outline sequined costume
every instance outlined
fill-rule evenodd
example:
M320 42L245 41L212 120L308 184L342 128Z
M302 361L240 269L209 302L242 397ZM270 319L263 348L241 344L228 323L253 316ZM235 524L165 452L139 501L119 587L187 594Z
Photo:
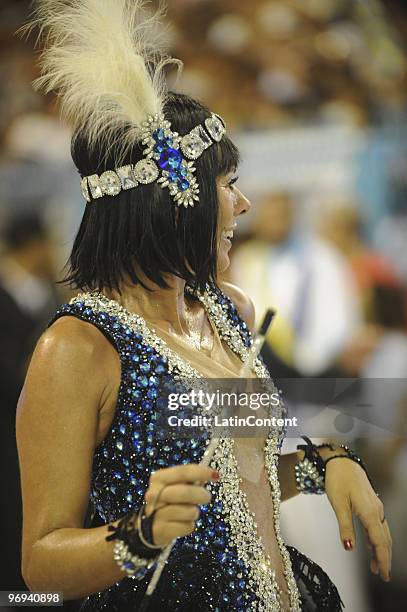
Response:
M121 379L115 416L108 433L94 453L90 499L103 521L108 523L141 506L152 471L182 463L199 462L208 442L209 434L196 439L159 440L156 434L158 385L164 378L184 380L199 376L198 372L167 345L138 315L129 313L116 302L98 293L86 293L78 296L59 310L53 320L66 315L74 316L99 328L118 351L121 363ZM155 593L150 610L235 612L253 610L272 612L281 610L275 577L256 529L256 524L240 486L237 468L233 453L233 439L222 438L211 465L220 471L221 480L210 485L213 500L203 508L195 529L190 535L177 540ZM280 490L277 474L278 459L285 432L279 428L265 442L264 460L272 497L274 528L282 559L291 612L316 610L342 611L342 604L335 586L321 568L294 548L283 544L279 525ZM214 284L198 295L222 340L244 361L252 341L250 332L230 299ZM82 604L81 611L100 610L112 611L137 610L151 575L147 573L143 579L125 578L105 591L89 596ZM258 358L254 373L260 378L271 378L262 362Z

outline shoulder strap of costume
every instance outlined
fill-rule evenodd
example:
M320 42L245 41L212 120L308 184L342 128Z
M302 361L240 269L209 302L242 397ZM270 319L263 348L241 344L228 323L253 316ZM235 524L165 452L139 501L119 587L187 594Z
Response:
M221 305L224 312L230 325L238 331L245 346L248 347L252 344L252 335L246 323L242 318L233 300L214 283L209 285L209 291L217 302Z

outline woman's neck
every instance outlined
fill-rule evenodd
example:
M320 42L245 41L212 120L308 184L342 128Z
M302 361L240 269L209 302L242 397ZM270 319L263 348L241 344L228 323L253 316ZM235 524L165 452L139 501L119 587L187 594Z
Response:
M186 301L184 296L185 284L185 280L179 278L175 276L166 276L165 279L170 288L163 289L145 277L140 275L143 282L150 290L145 289L141 284L136 285L128 283L123 283L120 294L117 290L103 291L108 297L117 301L125 308L142 316L146 321L155 323L156 325L169 323L175 333L180 334L184 334L187 327L185 314L186 310Z

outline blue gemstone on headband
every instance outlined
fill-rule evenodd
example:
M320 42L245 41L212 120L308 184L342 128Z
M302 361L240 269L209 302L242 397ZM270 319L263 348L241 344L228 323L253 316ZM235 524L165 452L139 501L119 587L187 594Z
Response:
M161 169L168 171L172 169L177 169L181 164L183 159L181 153L177 150L170 147L161 153L161 155L158 164Z
M181 165L178 172L182 177L186 177L188 172L188 168L186 166L182 165Z
M164 144L162 143L157 143L154 147L154 151L157 153L161 154L165 149L166 148Z
M168 162L169 166L170 167L174 169L178 169L180 166L182 162L182 158L180 154L177 151L177 155L170 158Z
M161 141L165 140L166 137L162 128L158 128L153 134L153 138L157 141Z
M168 175L169 180L172 182L177 183L180 179L180 177L177 170L171 170Z
M179 187L181 191L184 191L190 187L190 183L185 179L184 179L180 182Z

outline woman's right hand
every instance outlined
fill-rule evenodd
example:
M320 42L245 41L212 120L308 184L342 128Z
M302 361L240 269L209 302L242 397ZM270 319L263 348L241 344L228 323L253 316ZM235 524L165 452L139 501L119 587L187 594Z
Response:
M153 540L155 545L165 547L175 539L190 534L195 528L195 523L200 513L199 506L209 503L212 494L203 486L206 482L219 480L218 472L209 467L198 464L185 464L156 471L151 474L149 486L145 495L146 508L145 513L148 518L155 510L152 528Z

